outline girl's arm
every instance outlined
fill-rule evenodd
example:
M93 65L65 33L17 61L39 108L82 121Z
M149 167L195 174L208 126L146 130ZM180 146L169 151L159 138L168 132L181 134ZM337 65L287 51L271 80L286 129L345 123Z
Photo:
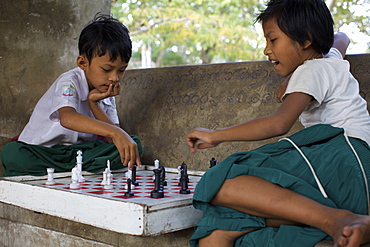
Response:
M349 37L344 33L343 32L339 32L334 35L334 42L332 46L334 48L338 49L342 55L343 59L345 57L346 51L349 45L350 41Z
M196 152L196 148L201 149L217 146L220 142L239 141L254 141L266 139L282 135L287 133L304 110L308 105L312 99L312 97L304 93L293 93L288 95L276 113L274 114L262 117L237 125L226 128L214 130L202 129L198 129L187 135L187 142L192 152ZM196 144L200 140L205 143Z

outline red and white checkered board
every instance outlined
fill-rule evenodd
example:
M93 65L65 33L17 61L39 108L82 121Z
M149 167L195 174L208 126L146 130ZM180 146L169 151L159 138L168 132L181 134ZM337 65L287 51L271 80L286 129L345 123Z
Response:
M79 185L81 185L79 189L70 189L71 177L55 178L56 185L45 185L46 180L39 180L27 181L26 183L43 186L53 189L68 191L74 193L79 193L92 196L96 196L110 199L128 201L137 203L154 204L158 204L154 201L160 200L160 203L167 201L181 200L191 198L196 185L200 179L200 176L189 175L189 180L188 187L190 190L190 194L180 194L181 185L179 187L179 175L175 173L166 172L166 176L167 186L164 186L164 198L151 198L150 193L156 187L153 178L155 172L148 170L138 170L137 172L136 179L139 184L130 190L134 193L134 197L127 197L125 196L127 180L125 174L125 172L113 173L113 179L112 184L114 188L111 190L106 190L101 184L103 178L102 174L86 175L83 177L87 180Z

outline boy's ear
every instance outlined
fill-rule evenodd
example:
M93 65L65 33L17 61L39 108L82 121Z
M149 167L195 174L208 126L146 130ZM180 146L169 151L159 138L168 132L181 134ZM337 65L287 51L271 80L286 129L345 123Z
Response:
M77 57L77 62L76 60L78 67L79 67L83 70L87 70L86 69L88 65L88 61L86 57L82 55L81 55Z
M306 40L303 45L302 47L303 49L307 49L312 43L312 41L310 40Z

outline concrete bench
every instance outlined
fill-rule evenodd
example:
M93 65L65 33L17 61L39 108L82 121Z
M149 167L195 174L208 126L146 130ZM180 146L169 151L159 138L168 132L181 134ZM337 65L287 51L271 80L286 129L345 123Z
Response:
M259 146L277 140L275 139L250 143L225 143L216 148L191 154L185 142L185 135L196 127L219 128L235 124L274 112L279 105L275 98L275 92L283 79L273 70L270 62L265 61L233 63L130 70L126 72L121 95L117 97L117 104L121 126L130 133L139 135L142 141L144 149L142 160L144 164L152 164L155 159L159 159L162 165L175 168L183 162L188 164L189 169L206 171L209 166L209 160L213 157L220 161L235 152L253 149ZM188 246L187 242L193 231L189 229L152 237L141 237L118 234L110 231L77 223L51 216L43 215L24 209L1 203L0 219L3 223L1 230L6 237L0 235L0 239L12 239L16 231L21 229L31 234L48 235L47 241L52 241L53 237L64 238L71 243L77 242L81 245L89 246L93 243L97 246L127 246L129 242L131 246ZM370 53L361 55L350 55L345 58L350 61L352 73L358 80L360 84L360 93L368 101L370 85ZM0 138L0 148L11 140L9 136ZM303 127L297 122L291 131L291 134ZM331 246L332 242L324 241L315 246ZM46 243L38 237L34 243Z

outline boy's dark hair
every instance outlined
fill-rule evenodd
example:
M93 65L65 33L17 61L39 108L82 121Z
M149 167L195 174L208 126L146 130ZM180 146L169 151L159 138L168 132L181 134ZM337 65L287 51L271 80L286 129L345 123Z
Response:
M130 60L132 55L132 44L127 27L120 22L116 19L109 15L102 15L98 13L94 18L81 32L78 43L79 55L85 55L90 63L92 58L96 56L104 56L107 52L110 56L110 60L115 61L119 55L127 64Z
M279 27L288 37L302 45L303 45L306 40L310 40L314 49L321 54L325 54L329 52L334 40L333 20L331 14L324 1L320 0L271 0L267 5L266 9L260 13L256 20L263 23L270 20L275 19Z

